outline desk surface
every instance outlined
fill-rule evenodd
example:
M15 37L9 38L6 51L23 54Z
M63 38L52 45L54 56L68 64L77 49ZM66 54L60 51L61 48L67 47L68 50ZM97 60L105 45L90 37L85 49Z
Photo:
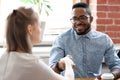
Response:
M77 78L74 80L95 80L95 78Z
M75 78L75 80L96 80L98 79L92 78ZM120 78L118 79L116 80L120 80Z

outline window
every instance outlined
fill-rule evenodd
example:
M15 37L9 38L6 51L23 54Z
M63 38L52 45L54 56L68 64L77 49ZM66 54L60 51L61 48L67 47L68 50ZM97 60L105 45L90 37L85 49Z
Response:
M49 16L45 16L43 15L41 16L41 20L45 21L46 22L44 31L43 40L44 41L50 41L50 42L54 40L58 34L60 34L65 31L71 27L71 23L70 21L71 15L72 5L74 0L49 0L51 4L52 8L53 11L51 11ZM14 9L18 8L19 6L24 5L24 4L19 1L21 0L0 0L1 1L0 4L0 15L1 13L0 18L0 34L1 38L0 40L0 44L3 45L3 44L5 40L4 41L5 22L6 18L10 12ZM26 5L24 6L29 6L27 5ZM11 5L9 6L6 5Z
M70 20L71 16L70 18L71 14L72 0L63 0L65 1L61 0L50 0L52 7L53 11L50 13L50 17L49 15L46 20L46 24L43 38L43 41L49 41L47 40L52 41L56 38L57 35L65 31L71 27L71 23Z

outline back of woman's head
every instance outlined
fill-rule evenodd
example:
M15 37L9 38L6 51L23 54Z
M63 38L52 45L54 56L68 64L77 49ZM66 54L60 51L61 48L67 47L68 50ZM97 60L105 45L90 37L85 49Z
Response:
M36 13L32 10L34 9L30 8L21 7L15 10L13 10L13 12L7 17L7 21L6 34L6 39L8 52L12 51L16 51L19 50L23 52L29 53L31 52L31 48L28 41L27 35L28 31L27 33L27 27L29 24L32 25L36 22L38 18L37 19Z

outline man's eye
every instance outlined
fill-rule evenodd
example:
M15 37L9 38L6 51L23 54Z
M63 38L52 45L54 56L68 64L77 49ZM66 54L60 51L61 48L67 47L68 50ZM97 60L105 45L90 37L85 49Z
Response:
M78 20L78 18L73 18L73 20Z
M86 19L86 17L80 17L81 21L82 20Z

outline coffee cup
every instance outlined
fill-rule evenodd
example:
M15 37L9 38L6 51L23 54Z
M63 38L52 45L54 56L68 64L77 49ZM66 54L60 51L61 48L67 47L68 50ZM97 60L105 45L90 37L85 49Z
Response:
M104 80L114 80L114 75L111 73L104 73L101 75L101 79Z

